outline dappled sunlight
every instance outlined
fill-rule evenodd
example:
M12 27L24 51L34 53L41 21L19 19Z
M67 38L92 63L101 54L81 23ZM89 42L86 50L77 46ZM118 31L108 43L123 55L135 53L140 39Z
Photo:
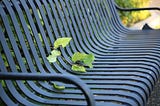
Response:
M119 11L119 14L123 24L124 25L128 27L132 26L133 25L138 22L147 18L151 15L149 11L139 11L125 12ZM148 1L150 0L126 0L128 1L124 0L115 0L117 4L121 7L126 8L137 8L148 7L150 2Z
M160 16L158 17L149 23L150 26L155 29L160 29Z
M140 29L144 26L143 25L147 23L151 28L156 29L160 29L160 11L156 10L152 10L150 11L151 15L151 16L146 19L143 20L135 24L130 28L135 29ZM160 7L160 1L158 0L150 0L150 2L148 3L150 3L149 7Z

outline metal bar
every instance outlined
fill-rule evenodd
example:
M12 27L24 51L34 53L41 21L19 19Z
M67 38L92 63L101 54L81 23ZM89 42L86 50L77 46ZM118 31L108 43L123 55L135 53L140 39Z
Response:
M46 74L30 73L8 73L0 72L0 79L5 80L34 80L45 81L43 80L47 81L52 80L56 81L60 81L68 83L72 83L76 85L77 87L81 89L85 96L88 104L88 106L95 106L95 102L93 94L92 94L90 89L88 88L86 84L85 84L77 77L69 75L65 75L55 74L57 75L53 74L55 75L51 74L48 74L44 73Z

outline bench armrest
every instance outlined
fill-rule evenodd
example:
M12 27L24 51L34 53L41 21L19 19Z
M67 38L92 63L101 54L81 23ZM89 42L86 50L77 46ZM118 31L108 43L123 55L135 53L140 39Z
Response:
M70 75L54 74L56 75L44 73L43 74L29 73L8 73L0 72L0 79L3 80L35 80L44 81L42 80L49 81L51 80L56 81L60 81L68 83L72 83L78 87L80 89L81 89L85 96L88 104L90 106L95 106L95 102L92 92L91 94L91 90L87 87L88 86L84 83L77 77Z
M140 8L123 8L119 6L115 3L115 5L116 9L117 9L121 11L135 11L148 10L160 10L160 7L154 7Z

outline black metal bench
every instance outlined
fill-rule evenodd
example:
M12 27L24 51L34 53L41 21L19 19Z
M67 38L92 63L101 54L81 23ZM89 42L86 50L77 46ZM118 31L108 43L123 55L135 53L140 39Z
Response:
M145 106L152 90L159 76L160 62L160 30L139 30L133 31L126 28L120 23L118 16L116 12L116 8L112 0L4 0L0 2L0 77L1 81L0 88L0 103L3 105L15 106L13 105L25 105L32 106L36 105L53 106L53 105L60 106L67 105L71 106L75 105L104 106ZM76 51L88 53L93 53L95 56L95 60L93 64L93 68L87 68L87 73L76 73L71 70L71 60L70 58ZM60 37L72 37L72 40L69 45L65 49L60 48L63 57L58 57L57 63L49 63L46 58L50 53L52 49L54 41ZM53 83L59 80L58 84L65 85L66 89L61 91L53 88Z

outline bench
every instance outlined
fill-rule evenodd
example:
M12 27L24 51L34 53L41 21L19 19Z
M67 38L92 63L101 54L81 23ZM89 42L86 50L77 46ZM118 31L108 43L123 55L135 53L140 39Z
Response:
M0 88L0 104L10 106L18 105L23 106L76 106L123 106L145 106L153 88L159 77L160 63L160 30L130 30L124 27L120 22L113 0L2 0L0 3L0 77L1 81ZM87 73L79 73L71 70L71 61L70 57L76 52L93 53L95 57L95 60L93 64L93 68L87 68ZM47 57L51 52L55 40L61 37L72 37L72 40L66 48L60 48L62 57L58 57L57 62L53 63L48 63ZM65 90L57 90L52 86L55 82L59 85L65 85Z

